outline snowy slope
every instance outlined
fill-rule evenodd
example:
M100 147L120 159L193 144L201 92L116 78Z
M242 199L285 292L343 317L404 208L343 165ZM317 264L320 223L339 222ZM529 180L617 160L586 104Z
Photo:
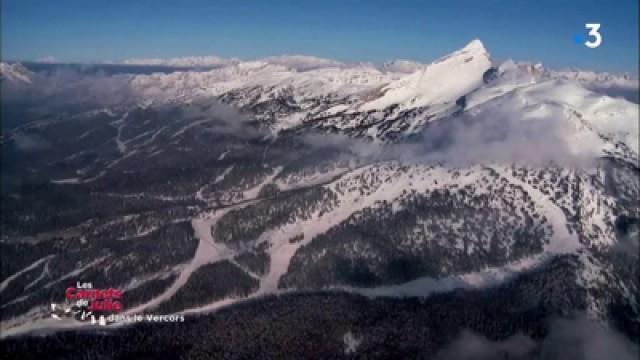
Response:
M590 156L601 156L607 154L616 154L623 157L638 159L638 108L636 104L620 98L614 98L590 91L575 82L557 79L537 81L533 78L520 77L512 81L504 81L500 78L490 85L470 94L467 101L467 112L476 113L499 114L524 121L545 120L559 125L561 135L575 154Z
M22 64L18 63L8 64L10 63L0 62L0 78L4 84L5 81L11 85L18 86L22 86L27 85L32 83L33 73L26 69Z
M468 93L482 84L482 74L492 66L487 52L480 40L474 40L463 48L430 64L410 75L386 86L380 90L381 96L362 105L361 110L383 109L389 106L397 104L404 108L421 107L435 104L452 103L459 97Z

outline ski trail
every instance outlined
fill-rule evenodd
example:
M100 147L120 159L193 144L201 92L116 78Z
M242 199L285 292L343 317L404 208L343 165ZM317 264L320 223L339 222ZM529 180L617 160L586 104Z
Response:
M397 183L389 183L381 181L375 191L363 197L357 192L351 192L345 195L334 209L318 217L319 209L309 220L286 225L262 235L271 243L270 255L271 261L269 272L261 282L258 294L277 292L280 279L287 271L292 258L300 247L309 243L316 236L325 232L346 220L353 214L365 208L373 206L379 201L392 199L398 197L407 186L410 179L402 174L396 179ZM302 240L293 244L288 241L293 236L301 233L305 236ZM348 174L354 178L367 172L365 167ZM325 186L334 186L341 181L337 180ZM399 174L393 172L394 176Z
M195 198L198 200L207 201L207 199L202 194L205 189L210 186L213 185L217 184L224 180L224 179L233 169L235 165L231 165L224 170L223 173L216 177L212 183L208 183L202 186L196 193Z
M23 274L35 268L45 261L47 261L54 257L56 255L51 255L44 257L36 261L27 267L19 271L5 279L1 284L0 282L0 292L4 291L10 282L12 281Z
M125 314L134 314L146 309L154 307L167 300L177 293L178 290L184 286L193 272L203 265L231 258L235 255L234 251L223 244L214 242L211 232L211 228L223 215L236 207L230 207L215 211L214 213L206 214L192 220L192 224L196 237L200 240L194 256L190 262L185 266L178 277L172 285L160 295L147 302L126 311Z
M219 161L224 160L227 155L231 152L230 148L229 150L224 151L218 158L217 160Z
M125 124L124 122L128 116L128 112L126 112L120 119L112 123L113 124L118 124L117 129L117 134L115 138L116 144L118 149L121 154L125 154L127 150L127 148L126 143L122 141L121 137L122 129L124 128Z
M45 278L45 277L50 275L49 266L51 259L48 259L44 264L42 273L36 279L26 286L25 286L24 290L28 290L40 281Z
M566 227L567 221L566 217L562 210L551 200L539 190L529 184L514 177L505 169L497 167L492 167L498 173L512 183L521 186L533 199L537 208L542 212L551 223L553 230L553 235L549 244L545 244L544 253L555 254L572 253L583 247L576 234L571 234Z
M261 183L254 187L250 189L243 192L243 199L256 199L260 191L264 185L268 184L273 182L273 181L279 174L283 170L284 166L280 166L275 168L273 173L265 178Z

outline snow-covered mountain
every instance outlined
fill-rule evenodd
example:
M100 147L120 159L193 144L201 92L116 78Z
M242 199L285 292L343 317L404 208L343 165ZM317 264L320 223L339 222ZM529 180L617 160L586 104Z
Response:
M614 85L629 87L638 87L638 76L635 77L629 74L613 74L605 72L599 72L580 70L572 69L570 70L550 71L548 76L562 78L570 80L577 80L582 83L603 83L607 85Z
M266 295L335 289L376 298L426 297L441 292L436 300L456 307L460 298L453 290L462 288L481 302L501 293L498 301L514 324L523 316L551 316L577 310L603 321L621 319L636 327L639 316L637 269L628 265L637 261L639 217L636 200L640 193L637 102L600 91L603 83L633 87L634 79L606 74L552 72L537 64L508 61L495 65L479 39L427 65L401 61L379 67L300 56L273 57L256 61L231 61L209 70L88 78L66 84L63 95L38 98L42 107L19 112L23 122L8 131L3 146L10 159L28 159L30 168L9 165L3 193L3 252L10 255L1 277L3 335L52 326L79 326L76 322L61 324L47 318L46 304L58 289L79 278L125 290L126 312L200 313L250 298L260 300ZM2 86L27 86L38 76L18 64L2 64ZM91 80L113 90L94 97L61 96L92 91ZM126 98L106 106L104 100L114 92ZM460 315L472 319L479 315L471 306ZM51 80L37 78L39 87Z
M479 87L482 83L483 75L491 66L488 54L482 43L478 40L474 40L462 49L437 60L412 74L395 81L385 86L370 100L361 105L360 110L381 110L396 105L402 110L430 106L440 106L453 103L460 97Z
M540 64L518 64L508 61L494 68L482 43L476 40L460 50L426 65L421 66L408 75L401 72L379 70L372 65L347 66L322 59L299 57L286 57L267 59L263 61L241 63L205 72L189 72L135 76L130 82L133 89L146 99L189 101L201 97L217 97L236 107L252 113L277 131L305 126L324 128L335 128L382 140L410 134L421 130L428 122L449 116L460 109L461 104L468 102L470 106L477 106L490 100L499 101L498 97L518 93L530 94L523 87L549 82L548 86L540 86L536 89L555 89L559 80L575 85L563 87L570 92L554 92L543 99L531 100L537 103L541 101L558 102L556 96L577 98L586 95L582 90L586 80L577 80L561 74L546 72ZM620 106L627 119L638 113L635 104L617 102L614 107ZM627 81L625 77L617 78L607 75L607 81ZM611 99L599 96L602 106ZM634 133L633 125L629 125L628 133ZM628 146L635 147L631 138Z
M33 73L31 72L20 63L15 63L11 64L2 62L0 62L0 79L3 83L7 81L9 86L23 86L32 83L31 78L33 77Z

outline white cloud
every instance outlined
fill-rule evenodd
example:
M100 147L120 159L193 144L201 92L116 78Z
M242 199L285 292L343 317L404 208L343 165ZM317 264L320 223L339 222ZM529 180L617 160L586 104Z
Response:
M49 55L38 59L37 62L44 63L55 63L59 62L57 58L55 56Z

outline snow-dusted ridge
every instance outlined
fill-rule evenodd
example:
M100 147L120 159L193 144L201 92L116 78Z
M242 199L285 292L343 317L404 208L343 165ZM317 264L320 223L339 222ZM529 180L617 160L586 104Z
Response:
M269 123L276 132L311 124L315 127L337 128L375 139L418 132L429 122L449 116L459 110L461 105L476 109L535 94L536 98L522 100L526 107L516 110L515 116L521 116L532 111L532 103L559 108L563 111L586 110L584 120L600 122L599 117L610 116L599 110L595 114L580 97L596 99L599 107L614 106L625 116L619 123L628 128L621 131L633 135L635 130L628 120L637 113L637 105L590 92L606 78L607 84L624 83L627 89L638 85L626 76L600 75L576 73L571 76L545 70L541 64L516 63L508 60L494 68L487 50L479 39L460 49L427 65L403 61L388 63L381 68L365 64L350 65L345 63L305 56L283 56L248 62L242 62L203 72L183 72L168 74L138 75L131 79L131 85L142 98L185 101L199 97L218 97L236 107L254 112L257 117ZM637 147L633 136L623 141L633 150ZM384 121L396 123L390 127L373 126ZM277 102L288 103L286 111ZM255 111L255 107L268 109L274 107L268 111ZM597 125L594 130L605 130Z
M158 65L178 67L215 67L232 65L240 62L240 60L234 58L230 59L227 59L215 56L192 56L188 57L172 58L167 59L157 58L132 58L123 60L113 64L138 65Z

